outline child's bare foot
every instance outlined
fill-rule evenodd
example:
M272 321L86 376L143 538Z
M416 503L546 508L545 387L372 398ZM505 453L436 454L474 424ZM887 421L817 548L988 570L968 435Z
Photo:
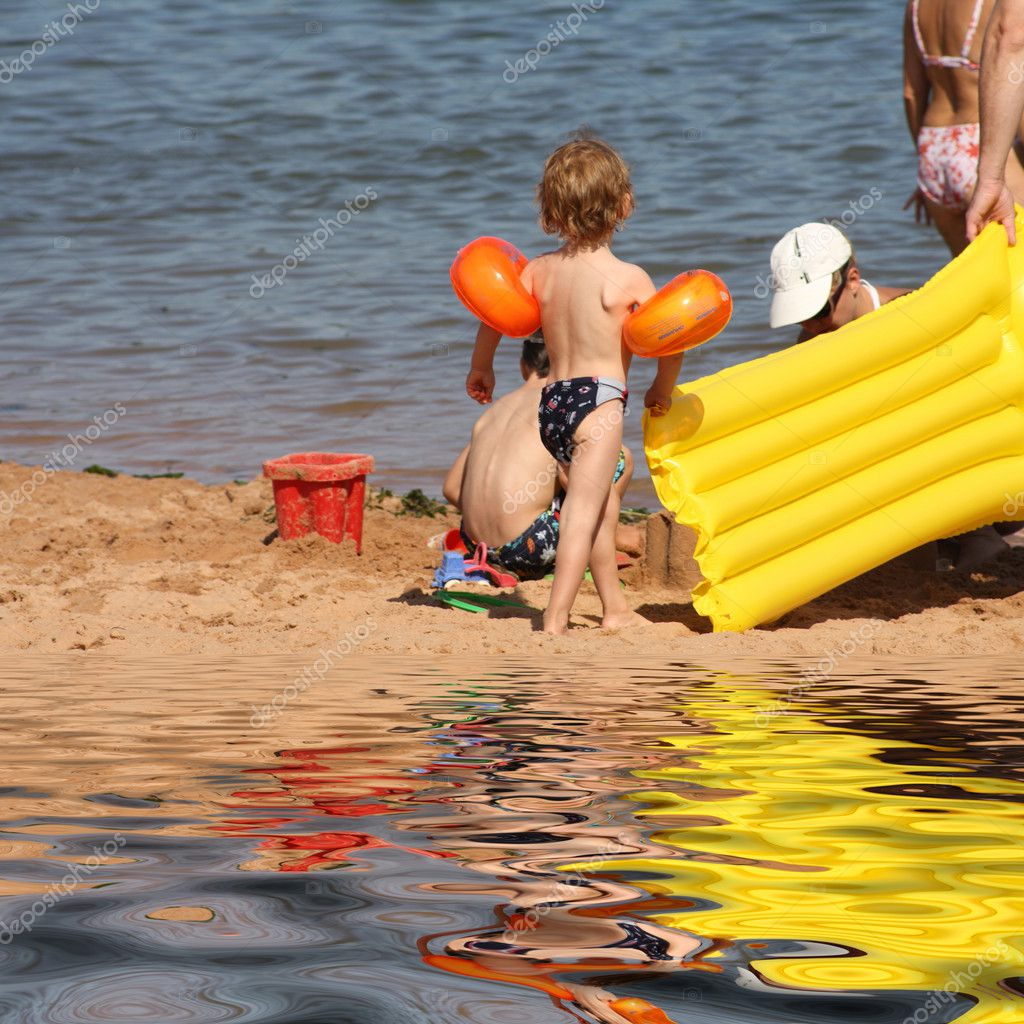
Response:
M546 611L543 618L542 631L552 635L564 635L568 630L569 621L567 615L554 615Z
M607 629L617 629L640 626L649 625L650 621L631 609L604 614L600 628Z

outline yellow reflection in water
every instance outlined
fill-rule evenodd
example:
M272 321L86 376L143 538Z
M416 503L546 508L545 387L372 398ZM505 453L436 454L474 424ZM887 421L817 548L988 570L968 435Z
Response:
M708 724L712 734L664 739L686 755L679 765L634 773L659 782L659 789L631 795L646 807L636 813L668 827L651 838L681 851L684 859L638 859L571 865L566 870L654 870L666 878L635 883L654 893L702 897L720 907L657 916L659 922L702 936L745 942L810 941L848 947L864 955L810 955L757 961L757 968L771 984L817 990L914 989L930 994L921 1004L949 1012L954 992L978 1001L960 1020L980 1024L1024 1021L1024 1002L999 983L1024 974L1024 847L1021 824L1024 784L970 775L969 769L916 767L884 763L879 754L925 748L911 743L879 741L826 725L812 716L835 710L806 704L781 716L756 715L757 708L775 703L778 693L720 688L711 701L684 704L685 713ZM935 793L938 784L963 792Z

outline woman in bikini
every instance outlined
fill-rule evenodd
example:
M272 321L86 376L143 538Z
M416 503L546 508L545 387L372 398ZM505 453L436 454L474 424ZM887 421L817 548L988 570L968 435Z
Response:
M919 153L918 187L906 205L914 204L916 217L934 223L955 257L967 246L965 213L976 185L980 135L979 124L979 62L985 27L995 6L995 0L910 0L907 6L904 35L904 92L907 121ZM1024 169L1017 150L1010 153L1006 169L1007 184L1019 202L1024 198Z

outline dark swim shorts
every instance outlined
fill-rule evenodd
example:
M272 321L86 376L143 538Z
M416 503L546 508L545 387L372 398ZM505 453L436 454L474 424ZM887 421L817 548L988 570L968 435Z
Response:
M559 490L556 494L549 509L542 512L532 524L515 539L488 553L488 560L506 570L514 573L522 580L541 579L551 571L555 559L560 527L560 509L565 493ZM625 470L625 452L620 451L613 482L619 481ZM474 551L477 545L468 535L464 526L460 524L461 537L468 551Z

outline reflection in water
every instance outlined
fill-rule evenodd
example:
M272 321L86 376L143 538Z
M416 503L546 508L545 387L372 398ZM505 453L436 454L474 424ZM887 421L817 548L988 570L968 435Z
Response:
M682 930L661 927L645 918L646 897L632 885L560 871L567 860L580 857L654 857L667 852L649 843L622 805L632 766L657 767L668 759L647 747L671 716L632 708L628 725L615 716L601 720L576 711L568 715L551 696L522 695L455 724L434 717L477 710L463 699L433 700L419 705L431 720L432 743L441 749L426 769L452 783L455 792L420 793L416 803L441 803L444 813L407 819L399 827L429 834L435 844L487 879L483 883L427 884L424 888L440 894L501 896L497 927L447 941L443 955L431 952L429 940L423 943L426 962L453 972L539 988L557 1000L591 1010L601 1020L663 1020L646 1001L633 999L630 1006L595 985L570 981L579 975L640 969L646 974L684 969L712 969L695 958L708 943ZM692 907L691 899L669 899L661 907Z
M862 1020L880 1024L1017 1021L1024 1018L1021 706L1011 671L982 688L938 669L919 679L891 679L878 668L786 696L786 667L741 675L697 670L627 671L606 680L549 677L515 667L470 681L376 666L361 679L352 667L263 732L246 725L255 676L247 666L244 687L219 674L216 694L187 674L168 683L168 705L155 715L149 694L122 695L112 680L80 681L82 715L67 715L64 695L14 683L8 730L21 758L0 771L0 923L32 922L18 933L0 933L0 1019L23 1022L173 1021L302 1024L423 1021L736 1024ZM32 909L73 863L81 866L74 884L50 907ZM115 837L116 854L87 865L92 849Z
M253 803L263 812L277 809L289 815L251 820L234 818L214 827L219 831L266 836L257 848L259 857L240 866L246 870L270 870L296 872L351 866L363 859L359 852L387 848L400 849L430 857L443 857L447 854L426 850L414 850L385 841L369 832L353 830L290 834L283 830L293 823L309 822L311 814L355 819L402 812L402 802L415 791L410 785L378 785L382 782L405 782L405 776L386 776L377 771L331 771L336 761L340 769L350 755L364 755L371 749L362 745L277 751L281 764L272 768L245 769L247 774L274 775L280 787L234 791L232 797ZM276 829L272 834L264 831L269 827Z
M827 694L765 721L751 714L752 691L716 688L705 700L687 700L680 710L714 725L716 736L701 741L699 753L689 736L669 736L662 741L682 754L680 763L634 773L657 783L656 789L634 793L640 819L657 828L651 839L672 849L671 856L648 859L647 890L662 896L702 893L711 905L656 915L659 922L709 936L744 941L759 982L806 991L924 992L928 1019L951 1019L974 1005L963 1021L1019 1020L1024 1010L1013 996L1014 981L1022 972L1020 887L1024 877L1020 828L1024 783L982 775L983 766L963 756L959 745L928 749L910 741L881 741L823 723L834 711ZM577 870L636 870L635 860L574 865ZM693 815L706 811L709 790L721 821L693 822ZM919 768L924 752L933 767ZM801 955L794 944L813 946Z

